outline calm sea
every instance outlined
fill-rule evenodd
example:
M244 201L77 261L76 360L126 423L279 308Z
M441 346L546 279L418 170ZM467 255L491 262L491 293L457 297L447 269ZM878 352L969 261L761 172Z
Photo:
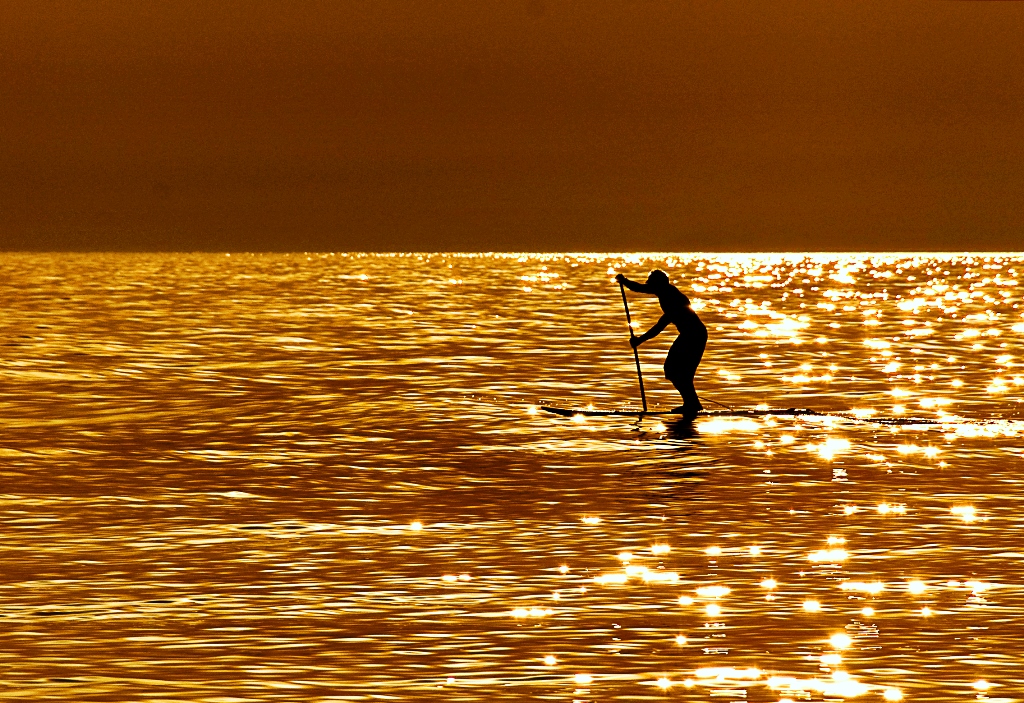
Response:
M1024 366L1020 255L2 255L0 259L0 476L0 698L15 700L108 701L494 701L733 700L1006 701L1024 699ZM566 418L537 410L543 404L604 409L638 406L638 386L615 271L639 278L662 266L691 298L712 335L696 382L708 408L810 408L835 415L702 418L689 427L665 418ZM659 368L672 337L668 333L640 349L649 401L662 409L680 402ZM657 302L633 295L630 310L643 329L658 319Z

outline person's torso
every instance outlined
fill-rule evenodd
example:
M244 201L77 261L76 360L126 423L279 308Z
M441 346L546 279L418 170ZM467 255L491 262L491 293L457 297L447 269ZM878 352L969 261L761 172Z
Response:
M671 286L669 291L659 297L659 302L663 311L681 334L707 338L707 331L705 326L691 306L687 296L678 290L675 286Z

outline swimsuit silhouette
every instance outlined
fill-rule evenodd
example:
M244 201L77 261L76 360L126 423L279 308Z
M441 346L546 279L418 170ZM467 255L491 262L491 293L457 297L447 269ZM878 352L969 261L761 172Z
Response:
M672 284L664 271L652 270L645 283L633 282L620 273L615 279L631 291L657 296L663 313L662 317L646 332L638 336L631 336L630 344L635 348L658 335L672 322L680 333L672 345L665 361L664 368L665 376L681 394L684 404L676 411L681 411L686 419L692 419L703 409L694 386L694 377L705 349L708 336L706 328L693 309L687 296Z

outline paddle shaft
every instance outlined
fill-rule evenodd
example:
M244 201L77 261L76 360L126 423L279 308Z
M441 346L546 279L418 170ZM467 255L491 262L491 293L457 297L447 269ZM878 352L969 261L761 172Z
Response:
M647 413L647 404L638 352L637 348L633 347L634 356L637 370L640 390L643 408L643 412ZM635 337L631 323L631 318L625 293L624 285L620 281L620 291L622 296L627 322L629 329L631 338Z

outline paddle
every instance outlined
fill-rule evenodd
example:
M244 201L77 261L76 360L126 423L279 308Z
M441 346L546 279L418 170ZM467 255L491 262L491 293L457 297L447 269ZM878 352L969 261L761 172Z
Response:
M643 408L643 412L647 413L647 404L642 375L638 352L637 348L633 345L633 349L638 377ZM625 294L624 285L620 282L620 288L631 339L636 338L631 325L631 319L627 299Z

